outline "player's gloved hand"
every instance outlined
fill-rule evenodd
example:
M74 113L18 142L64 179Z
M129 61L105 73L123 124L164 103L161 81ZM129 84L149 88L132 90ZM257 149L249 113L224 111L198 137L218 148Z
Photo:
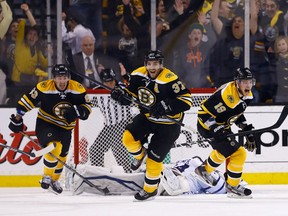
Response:
M70 124L76 120L76 118L80 117L79 116L77 112L78 112L77 108L76 106L76 110L74 106L73 106L71 107L70 107L66 109L65 110L63 116L67 122L69 124Z
M10 130L14 132L15 133L19 133L19 132L24 130L24 126L22 117L19 119L18 120L14 114L12 114L10 118L11 121L10 122L8 126Z
M227 134L229 133L227 132L229 131L225 130L225 125L223 125L213 124L210 128L210 133L211 133L213 137L217 138L221 137L221 138L225 139Z
M155 117L156 118L160 118L158 117L164 116L168 114L172 111L172 110L169 104L168 104L164 101L162 100L151 107L149 112L151 116Z
M246 143L243 145L248 151L253 152L257 147L254 135L253 134L249 134L247 135L246 136ZM250 124L248 125L242 129L244 130L242 131L250 131L255 128L252 126L254 125Z
M122 105L130 105L131 103L131 101L127 98L130 98L130 96L122 89L118 87L114 87L110 94L112 99L113 99L118 102Z

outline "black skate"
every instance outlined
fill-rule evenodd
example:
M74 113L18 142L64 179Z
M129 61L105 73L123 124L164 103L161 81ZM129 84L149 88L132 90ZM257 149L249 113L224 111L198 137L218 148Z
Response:
M144 190L139 191L138 193L134 195L134 197L136 200L137 201L144 201L153 200L157 194L157 188L154 192L150 193L149 193Z
M252 198L252 191L249 189L245 187L240 184L234 187L230 185L227 182L226 185L227 197L232 198Z
M131 170L133 171L137 171L141 165L143 161L146 156L146 150L144 153L144 157L143 155L142 159L139 160L135 158L133 158L133 160L131 164Z
M53 191L52 192L56 193L54 194L58 194L62 193L63 189L58 181L51 181L50 186Z
M40 180L40 184L43 189L48 189L52 180L50 176L43 176L42 180Z
M215 186L217 183L217 179L216 179L210 174L206 171L205 166L203 163L201 166L200 166L195 169L195 174L197 174L193 177L195 177L199 180L207 184L209 184L213 186Z

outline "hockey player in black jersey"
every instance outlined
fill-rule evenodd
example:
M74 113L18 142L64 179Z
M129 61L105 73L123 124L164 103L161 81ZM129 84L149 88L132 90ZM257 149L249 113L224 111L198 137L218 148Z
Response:
M54 143L55 147L51 153L57 157L62 161L65 162L68 154L71 140L71 132L75 125L77 117L83 120L87 119L91 111L90 103L84 87L79 83L70 79L70 73L68 68L62 64L56 64L52 70L53 78L39 83L28 93L23 95L16 107L16 115L12 114L9 127L13 132L17 133L24 130L23 117L26 112L28 112L34 108L40 103L36 124L36 135L41 146L45 147ZM48 154L44 155L44 174L42 180L40 181L42 189L47 189L50 187L56 194L61 193L63 189L58 181L63 169L63 164L58 162L55 158Z
M180 126L168 118L172 118L177 121L181 122L184 115L184 111L190 109L192 104L191 95L189 91L179 79L177 75L163 66L163 56L160 50L151 51L146 54L143 67L138 68L131 73L130 81L127 87L123 90L119 88L114 88L111 93L111 97L123 105L128 105L132 102L126 98L132 97L136 98L140 103L139 108L141 113L133 118L133 122L127 125L123 135L123 143L134 159L131 165L131 170L137 170L140 166L147 154L145 180L143 189L135 195L135 200L146 200L152 198L156 195L162 169L162 162L180 133ZM150 134L152 135L147 151L142 145L141 141Z
M203 101L198 112L198 120L197 127L200 134L206 138L214 138L210 143L213 148L213 150L207 160L202 165L195 169L195 172L202 180L214 185L214 179L210 174L228 158L230 159L227 168L227 173L226 188L228 197L239 197L250 198L252 193L251 190L239 184L240 182L243 168L246 158L246 152L245 147L249 151L254 151L256 147L255 139L252 133L246 136L246 143L242 146L232 137L227 138L226 134L231 134L231 127L234 123L244 131L249 131L254 128L251 124L247 124L246 119L243 113L253 98L251 90L255 82L254 76L248 68L238 68L235 75L235 80L222 85L212 96Z

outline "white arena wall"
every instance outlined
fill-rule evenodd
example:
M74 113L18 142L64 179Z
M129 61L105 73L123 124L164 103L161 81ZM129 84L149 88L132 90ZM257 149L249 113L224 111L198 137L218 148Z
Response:
M260 147L257 151L252 153L248 152L247 160L245 164L243 176L244 180L251 184L288 184L288 121L287 118L279 128L272 131L261 134L260 139ZM21 154L9 151L5 148L0 147L0 187L30 187L39 186L38 182L41 178L42 170L42 158L30 158ZM247 108L246 115L248 122L253 124L256 130L273 125L277 120L282 110L283 106L252 106ZM15 113L15 108L0 108L1 121L0 128L0 143L6 144L19 149L25 150L31 141L24 137L23 140L20 134L16 135L11 132L8 127L10 114ZM27 132L35 139L35 121L37 113L37 108L24 116L24 122L27 127ZM211 149L197 148L195 144L195 148L185 149L180 159L185 159L199 154L204 159L208 156ZM184 118L184 123L196 129L196 108L189 110L190 115L195 115L193 122L187 122ZM237 133L237 128L233 126L233 131Z

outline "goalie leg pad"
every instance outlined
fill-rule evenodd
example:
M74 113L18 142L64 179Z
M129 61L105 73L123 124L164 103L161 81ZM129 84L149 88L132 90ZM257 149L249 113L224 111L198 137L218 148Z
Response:
M161 177L161 181L160 183L164 188L169 195L172 196L176 196L184 193L189 191L189 184L187 180L185 178L177 169L169 168L165 168L162 173Z

